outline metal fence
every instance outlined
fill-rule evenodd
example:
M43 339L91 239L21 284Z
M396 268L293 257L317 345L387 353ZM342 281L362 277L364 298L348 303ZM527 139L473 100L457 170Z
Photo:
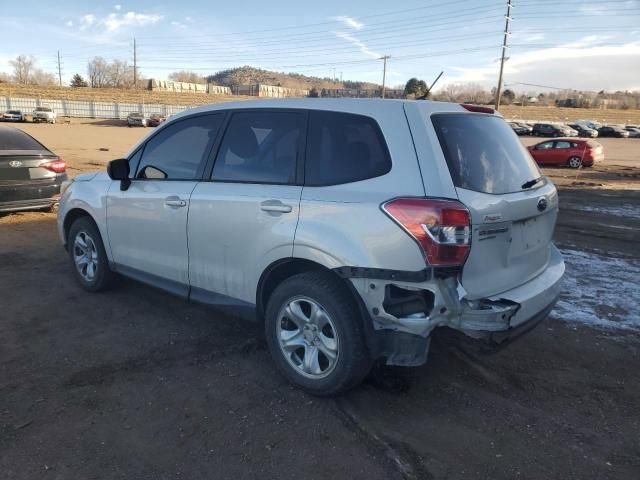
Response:
M0 111L13 110L19 110L28 115L38 106L46 106L51 108L57 113L58 117L72 117L114 119L125 119L129 113L136 112L146 115L159 114L166 116L172 115L193 107L187 106L135 103L101 102L68 100L55 100L24 98L0 97Z

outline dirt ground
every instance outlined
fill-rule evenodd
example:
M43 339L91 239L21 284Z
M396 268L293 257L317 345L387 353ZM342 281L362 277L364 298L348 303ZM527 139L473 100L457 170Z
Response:
M433 344L428 363L421 368L401 370L377 369L361 387L337 399L317 399L292 388L274 369L262 339L260 327L203 306L192 304L127 279L109 293L87 294L75 283L68 260L57 238L54 214L34 212L0 216L0 470L6 479L150 479L256 478L337 479L640 479L640 249L640 139L603 141L608 160L604 164L577 172L564 169L545 169L559 186L561 210L555 239L567 259L567 281L562 300L549 318L529 334L495 355L482 356L441 335ZM123 155L147 131L92 122L78 125L23 125L27 130L67 160L71 174L103 167L106 161Z

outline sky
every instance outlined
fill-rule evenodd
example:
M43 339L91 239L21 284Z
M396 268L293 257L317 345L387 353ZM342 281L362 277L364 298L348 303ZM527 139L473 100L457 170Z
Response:
M357 0L303 2L299 0L267 1L127 1L18 1L0 0L0 71L11 73L10 60L20 54L34 55L38 68L57 73L56 57L60 50L63 78L66 84L76 72L86 77L86 62L95 56L133 61L133 37L136 41L139 72L147 78L165 79L173 71L187 69L206 75L228 68L247 65L273 70L382 83L382 55L389 55L386 80L389 86L403 85L412 76L431 82L441 71L445 71L437 87L472 82L490 88L497 84L507 0L406 0L400 3ZM640 0L511 0L513 4L504 85L519 92L544 91L552 87L594 91L640 90Z

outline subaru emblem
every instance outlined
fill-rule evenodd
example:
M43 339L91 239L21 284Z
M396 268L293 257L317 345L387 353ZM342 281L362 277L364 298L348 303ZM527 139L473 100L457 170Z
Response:
M9 164L10 167L18 167L22 166L22 162L20 161L10 161Z
M546 210L547 206L547 199L543 197L539 199L537 205L537 209L542 212L542 211Z

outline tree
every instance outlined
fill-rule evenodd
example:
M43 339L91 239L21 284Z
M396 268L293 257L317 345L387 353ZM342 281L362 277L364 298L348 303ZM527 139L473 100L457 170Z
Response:
M317 88L315 87L314 87L309 91L309 95L307 95L311 98L318 98L320 95Z
M509 89L505 89L502 95L502 102L507 105L512 103L515 99L516 97L515 93L511 90Z
M409 79L404 87L404 91L405 95L413 95L416 97L422 96L426 94L428 88L424 80L419 80L414 77Z
M133 68L129 66L128 61L114 60L111 64L107 65L107 77L106 82L108 86L118 88L131 87L133 84Z
M72 87L87 87L88 85L87 83L80 74L76 73L73 77L70 83L71 88Z
M28 82L30 84L34 85L47 86L51 86L57 84L57 80L54 74L44 71L39 68L34 69Z
M19 55L15 60L8 61L14 70L13 76L13 80L17 83L22 84L28 84L33 72L35 60L32 56L23 55Z
M207 83L207 79L206 79L197 73L191 71L183 70L181 71L172 72L168 77L171 80L179 82L205 84Z
M98 56L89 61L87 67L87 72L89 79L90 86L94 88L104 87L107 86L109 71L108 73L109 66L106 60L102 57Z

